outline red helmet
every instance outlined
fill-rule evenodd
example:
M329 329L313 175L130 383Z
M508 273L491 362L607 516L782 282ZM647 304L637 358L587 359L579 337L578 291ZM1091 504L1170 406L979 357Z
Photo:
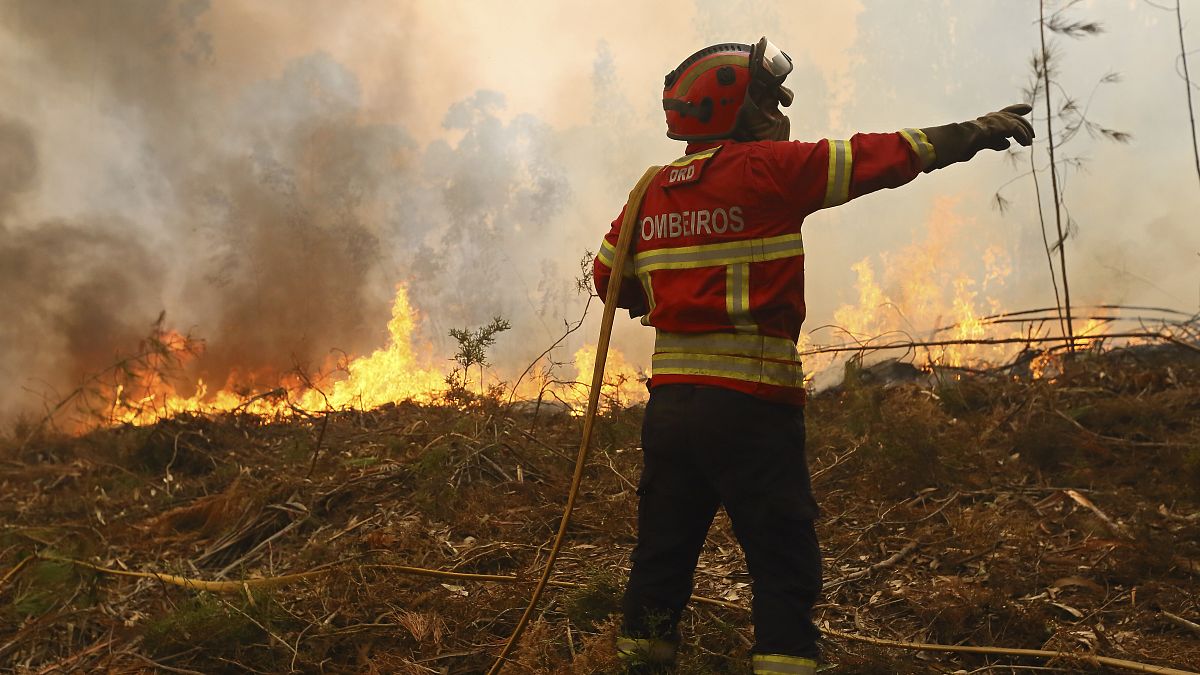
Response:
M786 106L792 102L792 93L781 85L792 68L791 59L764 37L754 46L738 43L725 43L706 47L687 58L665 77L663 100L669 137L676 140L701 141L729 138L733 136L752 87L776 92L778 100Z

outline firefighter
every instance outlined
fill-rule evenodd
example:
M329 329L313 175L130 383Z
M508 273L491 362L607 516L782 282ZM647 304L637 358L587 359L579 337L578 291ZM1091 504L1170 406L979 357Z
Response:
M692 54L666 76L663 97L668 137L687 142L685 156L668 164L653 178L638 211L627 277L621 280L617 304L657 331L642 435L644 467L638 487L638 537L623 603L624 623L616 648L633 670L657 669L674 663L679 640L678 621L692 590L696 562L717 509L724 505L753 580L754 673L814 673L820 635L810 616L821 586L821 559L813 523L818 514L805 455L804 377L795 345L805 316L802 223L807 215L883 188L897 188L921 174L972 158L981 149L1005 150L1013 139L1027 147L1034 136L1027 105L1014 105L969 122L880 134L859 132L847 140L789 141L789 120L778 108L793 103L793 93L782 84L792 69L791 58L764 37L756 44L716 44ZM594 263L595 286L605 296L623 212L613 222Z
M667 75L662 98L668 137L689 143L684 156L661 169L638 207L628 275L620 281L618 305L655 328L653 375L642 429L643 469L638 489L637 542L623 602L624 624L616 648L633 670L669 668L676 658L679 618L691 592L696 562L717 509L724 505L753 578L755 643L751 658L755 673L814 674L819 636L810 614L821 587L821 556L813 523L817 513L804 452L804 377L795 346L804 317L804 246L800 228L807 215L971 158L981 149L1007 150L1010 137L1023 146L1032 144L1033 128L1024 117L1032 108L1020 103L965 123L886 133L857 133L847 141L791 142L787 117L779 111L794 100L783 82L792 69L792 59L764 37L755 44L725 43L699 50ZM595 261L595 290L605 297L623 213L614 220Z

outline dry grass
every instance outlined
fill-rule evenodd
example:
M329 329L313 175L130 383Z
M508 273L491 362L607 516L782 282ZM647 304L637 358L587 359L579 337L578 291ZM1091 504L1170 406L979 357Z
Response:
M515 622L531 583L491 584L407 576L374 565L389 564L532 577L557 524L579 431L578 419L520 414L492 400L449 405L396 405L369 412L348 411L321 418L271 421L240 415L177 418L146 428L106 428L81 437L49 436L0 442L0 663L15 672L153 672L154 664L193 671L436 673L482 672ZM1142 350L1082 355L1053 383L993 375L940 374L934 387L860 382L810 400L810 461L824 515L818 526L826 558L827 591L817 614L830 627L893 639L1064 649L1197 669L1200 665L1197 637L1162 613L1200 619L1200 492L1200 363L1186 351ZM518 651L512 673L619 673L612 649L619 596L633 540L640 409L613 410L601 421L579 508L556 577L584 586L552 590ZM695 606L685 616L680 673L745 673L752 638L747 613ZM197 593L151 581L105 576L61 562L36 558L16 569L29 555L67 555L106 565L212 579L271 576L333 564L328 573L292 585L226 597ZM826 654L838 673L928 673L1036 662L905 652L827 639ZM696 592L746 606L752 589L726 517L720 516L702 556ZM867 571L914 541L919 545L893 564ZM1085 496L1104 518L1064 492Z

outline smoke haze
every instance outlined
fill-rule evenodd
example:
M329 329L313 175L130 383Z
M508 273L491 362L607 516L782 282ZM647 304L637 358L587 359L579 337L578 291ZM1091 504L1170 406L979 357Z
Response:
M447 357L446 330L504 316L515 326L497 345L496 362L524 367L583 306L571 283L586 248L593 250L643 167L682 155L682 146L664 138L658 100L663 72L706 43L769 36L795 56L793 138L814 139L968 119L1015 101L1026 78L1036 9L997 0L950 8L943 3L821 3L711 2L570 7L565 3L358 3L159 0L65 3L14 0L0 6L0 318L0 418L38 406L134 348L163 310L168 325L203 337L208 345L195 374L216 385L268 386L293 366L315 367L334 349L358 354L381 345L396 283L406 283L421 314L420 335L437 359ZM1115 3L1082 10L1109 24L1110 34L1064 46L1064 80L1083 92L1109 67L1127 73L1118 96L1101 92L1094 105L1107 124L1136 134L1133 147L1080 142L1090 170L1067 183L1080 233L1069 248L1082 302L1152 302L1194 311L1197 301L1200 196L1183 143L1182 85L1171 71L1168 16ZM1008 191L1016 213L1005 218L987 206L993 191L1020 173L996 156L920 179L900 193L876 195L808 220L810 326L828 323L839 305L855 301L851 264L925 241L939 197L950 194L964 230L960 240L938 236L949 257L996 245L1008 251L1015 272L999 298L1010 308L1051 303L1031 192L1022 181ZM616 337L632 362L645 363L650 331L624 321Z

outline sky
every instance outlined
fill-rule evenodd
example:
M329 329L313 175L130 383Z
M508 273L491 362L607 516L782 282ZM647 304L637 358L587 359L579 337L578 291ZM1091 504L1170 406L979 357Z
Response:
M447 357L447 329L508 317L515 327L496 344L496 362L525 365L577 317L586 300L573 289L581 258L598 243L643 169L683 155L682 144L665 138L660 101L662 76L693 51L717 42L753 42L764 34L794 57L792 139L811 140L964 121L1023 99L1038 38L1036 1L1015 0L580 2L137 0L69 4L16 0L0 4L0 377L19 385L0 394L0 410L13 411L61 391L135 346L161 312L167 325L204 337L209 348L201 366L208 381L260 386L290 367L318 362L334 348L353 354L380 347L396 283L407 285L421 317L419 339L434 360ZM1148 304L1195 312L1200 304L1200 178L1195 172L1174 15L1139 0L1093 0L1072 6L1065 16L1102 23L1105 32L1081 39L1051 37L1060 90L1080 100L1095 123L1133 135L1127 144L1078 135L1059 151L1073 162L1063 179L1075 231L1066 248L1075 302ZM839 308L856 303L863 260L897 303L915 274L950 292L955 280L968 277L979 308L1023 309L1053 304L1028 156L985 152L972 161L810 217L805 224L809 328L831 324ZM647 363L653 331L619 318L616 343L632 363ZM1200 1L1181 0L1188 43L1200 49ZM926 330L941 309L905 307L914 331ZM595 339L597 311L570 346ZM998 189L1010 205L1004 214L992 205Z

